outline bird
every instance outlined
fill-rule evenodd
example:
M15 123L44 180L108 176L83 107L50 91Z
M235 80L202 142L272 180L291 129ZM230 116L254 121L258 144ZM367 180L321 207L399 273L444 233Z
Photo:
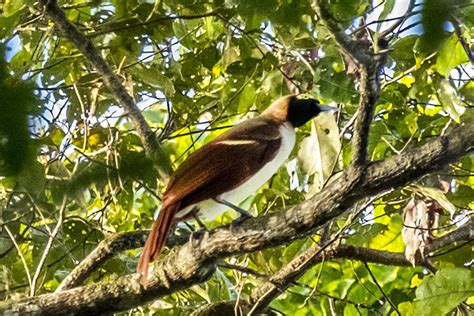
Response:
M295 130L322 112L338 110L336 108L321 104L318 100L298 95L287 95L276 100L258 116L241 122L206 144L188 156L186 160L179 166L171 177L164 192L161 208L146 241L137 266L137 271L140 275L140 283L146 288L149 264L160 256L170 228L174 223L194 217L203 216L209 220L229 209L239 212L244 219L249 214L238 206L240 202L252 195L272 176L287 159L295 144Z

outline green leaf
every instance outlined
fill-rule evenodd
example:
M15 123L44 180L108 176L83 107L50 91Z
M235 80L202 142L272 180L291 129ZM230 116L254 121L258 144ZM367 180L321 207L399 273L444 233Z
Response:
M155 67L149 68L141 64L138 64L131 69L131 72L134 77L139 80L146 84L150 85L151 87L156 88L162 89L166 96L172 96L175 94L175 90L173 82L165 75L159 67Z
M222 57L222 62L225 67L239 60L240 60L239 48L237 47L230 47L224 50Z
M424 3L422 13L422 23L424 32L421 43L420 49L424 54L434 51L436 51L441 44L445 36L444 33L443 26L451 14L455 6L444 0L431 0Z
M35 161L26 166L18 176L18 181L30 194L35 195L39 195L43 192L46 182L45 174L45 170L44 166L40 163Z
M443 249L440 254L432 258L433 262L437 268L448 268L459 267L463 268L468 263L472 260L472 246L468 243L463 246L459 248L459 245L452 245L451 249Z
M238 113L246 113L253 105L256 99L256 91L255 87L251 84L248 84L243 90L241 94L240 94L238 106Z
M443 107L443 108L450 116L455 122L460 123L460 116L464 113L465 109L462 102L459 98L456 91L449 82L449 81L443 78L435 78L434 83L437 88L436 90L439 101Z
M301 161L303 170L309 175L314 177L313 184L309 194L313 194L320 191L324 183L331 175L334 170L341 166L342 162L340 157L341 143L339 137L339 130L333 114L329 113L321 113L318 117L313 120L311 124L311 135L302 140L298 153L298 157Z
M142 112L142 113L146 120L150 122L151 124L155 124L163 122L164 118L167 113L165 109L162 107L160 103L155 103L157 104L152 105L149 109Z
M468 104L470 103L474 103L474 81L470 81L468 82L460 88L458 92L462 99L463 98Z
M23 8L25 4L24 5L24 0L6 0L4 4L3 5L3 14L5 17L9 17L13 15Z
M0 57L0 93L1 97L0 102L0 176L13 176L17 175L26 167L30 165L34 162L34 151L30 137L28 116L33 113L33 109L36 104L36 99L32 92L32 87L23 81L15 77L10 76L7 71L7 65Z
M383 10L378 19L378 20L382 20L386 19L388 15L392 12L395 4L395 0L386 0L385 2L384 0ZM380 27L383 24L381 23L377 25Z
M351 245L355 245L362 246L369 242L371 239L377 236L385 230L387 229L387 226L380 223L373 223L375 224L361 226L357 228L357 232L353 235L349 236L348 241Z
M459 40L458 36L454 32L448 39L444 41L438 53L436 61L436 71L440 74L446 78L448 78L450 71L457 66L461 64L469 61L468 57L462 45Z
M397 64L402 70L407 69L411 67L416 64L414 49L415 44L420 37L416 35L411 35L404 37L397 41L393 48L393 52L389 55L396 60Z
M372 239L369 244L370 248L389 251L394 252L402 252L405 247L402 239L401 230L403 226L403 220L399 214L394 214L388 218L385 216L382 218L380 218L383 224L388 224L387 229L377 236ZM377 211L379 209L376 207L374 211L374 217L380 216Z
M463 268L454 268L452 269L444 269L440 270L433 276L426 277L421 285L416 291L415 310L414 314L419 316L444 315L448 313L455 308L455 307L474 293L471 271Z
M404 316L414 316L414 303L410 302L404 302L398 305L398 311ZM391 316L400 315L395 312L391 314Z
M331 2L331 4L326 6L330 9L335 18L340 21L344 22L348 21L356 15L358 15L364 11L368 4L369 3L364 1L358 0L338 0Z

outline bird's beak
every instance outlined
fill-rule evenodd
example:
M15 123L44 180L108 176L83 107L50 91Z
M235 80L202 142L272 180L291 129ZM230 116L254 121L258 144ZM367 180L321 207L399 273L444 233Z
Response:
M337 107L325 105L319 105L320 111L323 112L336 112L340 110Z

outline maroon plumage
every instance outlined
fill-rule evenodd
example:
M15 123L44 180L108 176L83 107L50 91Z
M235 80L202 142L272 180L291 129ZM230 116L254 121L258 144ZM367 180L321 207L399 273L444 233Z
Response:
M251 183L250 179L265 167L270 166L269 162L274 159L279 162L269 168L270 172L275 172L290 152L294 144L294 127L302 125L321 111L316 100L310 99L299 99L294 96L287 96L277 100L260 115L237 125L191 154L177 169L169 182L163 197L163 204L157 219L146 242L137 267L137 272L142 274L141 283L146 286L149 263L154 260L160 255L170 228L173 222L185 219L191 215L190 207L199 207L199 203L208 200L213 200L226 193L241 190L244 184ZM285 146L285 153L276 159L277 153ZM287 138L283 147L283 129L287 134ZM198 209L201 214L207 211Z

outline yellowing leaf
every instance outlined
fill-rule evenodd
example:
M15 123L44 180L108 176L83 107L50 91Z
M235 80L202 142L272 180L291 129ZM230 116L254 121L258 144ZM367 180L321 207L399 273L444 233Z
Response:
M413 288L417 288L423 281L423 279L421 278L419 278L418 274L415 274L411 280L410 287Z
M410 88L415 81L416 81L414 77L410 75L408 75L403 77L398 81L403 84L409 88Z
M212 74L213 72L214 77L218 77L220 75L221 71L221 65L220 67L219 63L218 63L214 65L212 69Z
M88 141L90 145L96 145L100 143L101 139L100 134L96 133L93 134L88 137Z
M403 302L398 305L398 312L405 316L413 316L414 314L414 304L411 302ZM398 315L400 314L394 313L390 314L393 315Z
M12 16L13 15L23 8L25 5L24 0L6 0L4 4L3 5L3 15L6 17Z
M404 244L402 238L401 231L403 225L401 215L395 214L390 217L387 229L374 238L370 242L369 247L380 250L384 250L394 252L400 252L404 250Z

